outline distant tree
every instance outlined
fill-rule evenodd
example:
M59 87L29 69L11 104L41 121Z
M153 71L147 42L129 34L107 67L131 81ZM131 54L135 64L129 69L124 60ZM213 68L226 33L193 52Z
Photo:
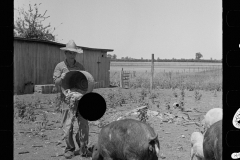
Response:
M51 16L45 16L47 10L43 13L45 14L40 14L38 9L41 4L42 3L38 4L40 5L34 4L34 7L31 6L31 4L29 4L29 9L30 10L26 11L22 8L14 9L18 11L18 16L16 20L14 22L14 36L17 36L25 38L31 38L44 40L55 41L55 37L50 30L51 25L43 26L43 24L41 23ZM55 30L55 26L53 30L54 32Z
M112 55L111 54L107 54L107 57L111 59L112 59Z
M115 59L117 59L117 55L115 54L113 54L112 58Z
M200 60L201 57L202 59L203 55L199 52L197 52L196 55L195 59L198 60Z

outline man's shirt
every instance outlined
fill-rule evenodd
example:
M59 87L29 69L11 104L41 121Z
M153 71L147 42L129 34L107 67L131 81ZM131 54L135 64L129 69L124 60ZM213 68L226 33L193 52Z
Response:
M80 70L85 71L85 69L82 64L81 64L75 60L75 62L73 66L71 68L69 65L66 60L63 61L57 64L54 70L53 76L53 80L55 84L58 87L62 87L60 86L61 82L61 75L62 73L66 73L73 70ZM61 90L61 100L63 100L64 102L65 97L62 92Z

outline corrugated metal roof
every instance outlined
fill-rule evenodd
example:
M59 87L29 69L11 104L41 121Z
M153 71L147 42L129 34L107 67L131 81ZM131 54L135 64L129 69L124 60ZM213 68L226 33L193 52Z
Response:
M36 39L30 39L19 37L14 37L14 40L28 41L35 42L39 42L44 43L57 45L61 47L65 47L67 45L65 44L59 43L51 41L42 40ZM111 49L106 49L92 48L80 46L77 46L83 49L84 50L95 50L99 51L110 52L115 51Z

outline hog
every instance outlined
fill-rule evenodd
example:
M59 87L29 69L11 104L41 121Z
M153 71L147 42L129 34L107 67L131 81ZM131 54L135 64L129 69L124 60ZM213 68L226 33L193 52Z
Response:
M219 121L215 123L209 128L207 130L204 136L203 143L203 151L205 160L222 160L222 120Z
M203 149L203 137L202 133L198 132L193 132L191 135L191 145L190 160L193 160L194 156L199 160L204 160Z
M202 123L203 127L203 132L206 132L206 128L207 130L211 125L220 120L222 120L223 115L223 111L222 108L212 108L214 109L210 109L206 114L204 117L204 118L201 123Z
M121 120L115 121L109 124L102 128L99 134L97 144L94 145L92 156L92 160L157 160L159 156L160 148L158 137L154 130L151 126L146 123L137 120L131 119L125 119Z

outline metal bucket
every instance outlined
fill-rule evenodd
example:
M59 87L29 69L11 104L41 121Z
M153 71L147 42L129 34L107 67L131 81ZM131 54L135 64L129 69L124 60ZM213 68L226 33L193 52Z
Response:
M93 76L89 73L85 71L75 70L73 71L71 71L67 72L63 80L62 79L62 84L61 86L62 90L73 89L78 89L81 94L85 94L93 91L95 82Z

